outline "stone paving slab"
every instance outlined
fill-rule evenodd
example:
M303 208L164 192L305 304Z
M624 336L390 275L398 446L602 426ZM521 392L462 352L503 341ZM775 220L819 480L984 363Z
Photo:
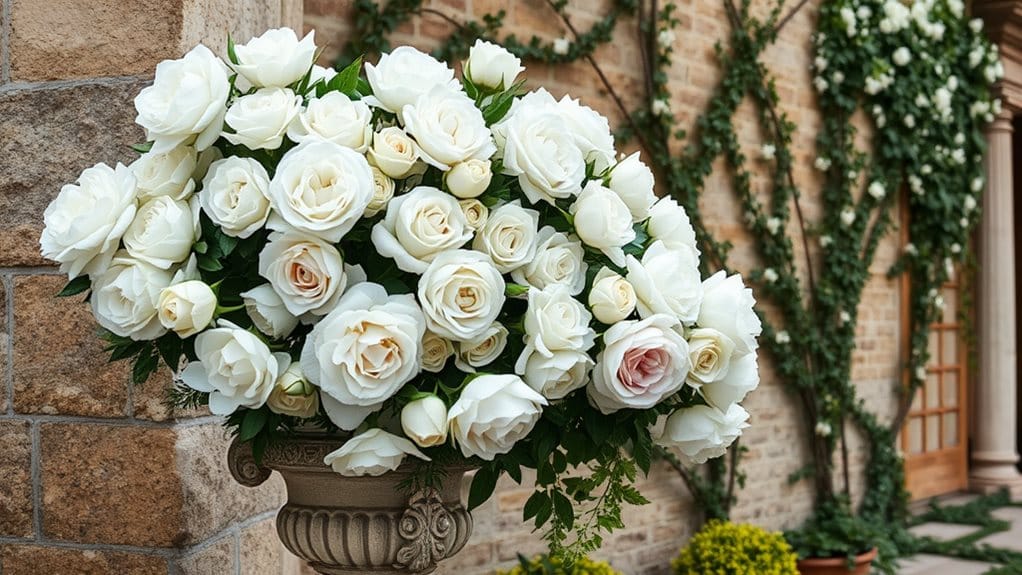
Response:
M976 532L979 528L976 526L951 523L933 522L927 522L909 529L910 533L918 537L929 537L935 540L942 541L949 541L957 539Z
M981 575L996 565L988 563L961 560L935 555L920 554L900 562L899 575Z
M1008 506L1010 507L1004 507L993 510L991 514L996 518L1012 522L1016 528L1022 528L1022 507Z

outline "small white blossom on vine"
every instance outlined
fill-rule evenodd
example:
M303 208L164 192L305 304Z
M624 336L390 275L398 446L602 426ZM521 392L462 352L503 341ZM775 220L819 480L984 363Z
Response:
M903 251L906 255L913 256L917 255L918 251L916 247L913 243L909 242L903 247Z
M849 227L855 222L856 218L856 214L853 208L847 207L841 211L840 215L840 219L842 223L845 227Z
M849 170L846 174L847 178L850 180L856 180L858 176L858 172L855 170Z
M970 107L970 116L977 117L985 115L989 113L991 107L989 102L983 101L978 101L973 103Z
M962 18L964 13L964 2L961 0L948 0L947 4L950 10L955 17L956 18Z
M945 310L945 301L943 296L939 295L933 299L933 304L936 309L941 310Z
M964 197L963 204L963 208L966 214L970 213L977 208L977 199L973 196L969 195ZM981 190L982 186L982 180L978 178L976 179L980 181L979 187ZM974 189L973 191L979 191ZM973 186L975 189L975 184Z
M933 103L936 108L945 122L951 117L952 110L951 109L951 91L944 87L941 87L936 90L933 97Z
M909 114L904 117L903 122L906 127L910 129L915 127L915 119L913 115Z
M769 161L774 159L776 155L776 147L771 144L764 144L761 148L761 157L765 160Z
M842 309L839 314L839 324L844 325L851 321L851 317L850 313Z
M663 49L667 49L672 47L676 39L676 36L673 30L669 29L665 29L660 31L658 35L657 39L659 46Z
M783 345L790 343L791 339L787 331L782 330L775 334L775 339L776 343Z
M960 226L964 229L969 227L969 221L967 217L962 217L959 222Z
M982 31L984 23L981 18L975 18L969 21L969 27L973 32L978 34Z
M959 132L955 135L954 139L954 143L959 146L964 144L965 142L965 137L963 133Z
M896 66L905 66L911 61L912 57L911 51L906 47L902 46L895 50L892 56L892 60Z
M954 261L950 257L944 258L944 266L946 275L950 277L954 275Z
M897 0L887 0L884 4L883 9L885 17L881 21L879 26L881 31L886 34L890 34L899 31L908 27L910 23L910 13L907 7Z
M923 195L925 192L922 181L919 177L914 174L910 174L908 178L909 183L911 191L915 194L919 195Z
M829 63L827 59L822 56L817 55L814 60L814 68L818 73L822 73L828 67Z
M872 11L869 6L862 5L856 10L856 15L859 20L865 20L869 19L872 15Z
M916 379L920 381L925 381L926 377L926 370L924 366L920 366L916 368L915 375Z
M821 247L826 248L830 246L833 242L833 238L829 235L820 235L819 242Z
M925 164L920 168L920 172L924 175L928 175L932 173L932 166L929 164Z
M846 33L849 37L853 37L856 33L857 29L856 24L856 17L854 11L848 7L840 8L840 16L845 24Z
M886 194L886 190L882 182L877 181L873 181L869 186L867 191L874 199L879 200L883 198Z
M668 103L665 99L657 99L652 102L651 109L652 113L657 116L662 116L670 114L670 107Z
M836 85L842 84L845 78L844 74L840 71L835 71L832 77L832 82Z
M1004 70L1003 65L999 60L993 64L987 66L984 70L984 75L987 81L991 83L994 83L1004 75Z
M554 53L558 55L564 55L568 54L570 47L571 43L569 39L565 37L554 39L552 48Z
M962 248L960 244L956 242L951 245L950 249L953 254L958 254L961 252Z
M957 90L959 83L958 77L953 75L948 78L946 85L949 90L953 92L953 91Z
M970 68L976 69L982 62L986 56L986 52L982 46L977 46L970 51L968 56L969 64Z
M966 162L966 155L964 149L960 148L956 148L956 149L952 151L951 156L952 160L956 163L963 166Z
M763 272L763 277L766 282L771 284L776 282L779 278L779 274L772 268L766 268Z
M817 170L822 171L826 171L830 169L831 163L831 159L823 157L817 157L814 163L814 166Z
M781 220L777 217L772 217L767 220L765 226L771 235L776 235L781 226Z
M998 115L1002 112L1002 103L1000 97L993 100L991 107L992 114Z
M984 179L981 177L976 177L971 181L970 186L971 191L977 193L983 190L984 184Z
M826 91L829 85L826 79L818 76L814 80L814 86L818 92L823 93Z
M930 103L929 98L925 95L921 93L916 94L915 103L917 107L924 108L929 107Z
M814 431L816 435L823 437L829 437L832 433L832 427L828 422L819 421L815 426Z

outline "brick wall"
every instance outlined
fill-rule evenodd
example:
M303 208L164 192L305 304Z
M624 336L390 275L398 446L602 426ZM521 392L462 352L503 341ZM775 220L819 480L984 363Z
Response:
M783 390L768 361L761 361L762 386L745 401L754 423L742 441L750 449L743 466L749 477L733 518L777 529L796 526L809 512L812 502L808 484L788 485L787 476L806 461L805 432L795 400ZM668 562L694 529L696 517L691 498L676 475L667 467L655 469L641 487L653 504L625 511L628 528L609 538L599 556L609 559L628 575L668 573ZM900 285L884 276L898 249L896 237L889 237L880 247L859 313L859 349L854 356L853 377L868 405L886 419L893 414L900 345ZM799 127L794 137L795 179L805 196L803 207L810 221L818 217L820 176L812 167L815 156L814 138L820 122L810 84L810 45L819 1L811 1L785 26L777 42L763 56L776 78L783 109ZM727 41L728 25L721 0L678 0L682 24L677 31L675 63L669 72L673 110L684 127L690 127L706 106L721 75L714 58L714 43ZM516 552L541 552L542 544L521 521L521 509L531 491L528 480L522 488L505 479L494 499L476 512L476 531L467 549L440 569L439 574L481 575L512 563ZM434 0L425 4L458 20L504 9L508 12L505 31L526 39L535 33L549 39L570 35L543 0ZM752 269L755 263L752 241L743 228L728 174L719 163L706 184L702 208L715 233L736 243L733 261L739 269ZM587 63L553 67L531 64L526 70L532 86L543 85L557 96L569 92L618 122L620 115ZM329 63L349 35L354 15L351 0L305 0L305 29L316 29L319 44L331 44L323 58ZM633 19L621 22L612 42L598 49L596 57L614 86L640 85L641 69ZM429 50L451 31L448 22L429 15L403 25L392 40ZM736 117L739 136L753 167L762 141L752 107L745 103ZM567 11L575 26L584 31L609 8L610 0L569 0ZM865 455L860 438L850 433L853 496L861 496ZM769 182L761 172L753 180L754 190L766 190ZM773 3L754 0L754 11L763 15ZM629 106L635 102L639 90L621 90Z
M0 15L0 307L0 572L9 575L70 574L280 574L285 558L273 534L272 517L283 496L279 480L250 491L231 481L224 460L226 441L219 419L202 413L171 413L161 403L166 374L134 389L125 363L107 364L89 310L79 302L52 298L67 279L37 255L43 210L64 183L74 181L82 169L98 162L131 161L128 144L144 139L134 122L133 96L149 81L157 61L180 56L199 40L216 47L224 46L227 32L242 40L269 27L301 24L301 0L89 0L2 0Z

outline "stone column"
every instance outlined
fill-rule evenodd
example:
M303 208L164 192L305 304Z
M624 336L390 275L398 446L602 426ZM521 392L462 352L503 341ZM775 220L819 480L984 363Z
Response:
M1016 467L1019 457L1016 444L1017 406L1015 275L1013 200L1012 112L1006 108L987 129L988 149L986 160L987 185L982 202L982 218L980 228L979 305L978 324L979 372L973 397L975 424L969 483L973 489L986 492L1005 487L1022 491L1022 479Z

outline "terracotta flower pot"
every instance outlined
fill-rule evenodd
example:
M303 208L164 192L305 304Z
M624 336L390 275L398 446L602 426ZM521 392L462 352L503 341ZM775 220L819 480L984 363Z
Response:
M320 573L328 575L351 575L368 573L402 575L432 573L440 561L454 555L464 547L472 531L472 518L461 502L461 482L466 469L451 470L440 489L410 494L399 486L409 475L410 469L402 468L378 477L344 477L323 464L324 456L340 447L342 442L336 438L309 436L287 441L268 448L260 466L255 463L249 446L235 441L228 452L229 464L233 477L244 486L256 486L264 482L273 470L281 474L287 486L288 500L277 516L277 532L285 547Z
M797 562L798 571L802 575L869 575L872 562L876 557L878 552L875 547L869 551L855 557L855 567L849 570L847 558L810 558L802 559Z

